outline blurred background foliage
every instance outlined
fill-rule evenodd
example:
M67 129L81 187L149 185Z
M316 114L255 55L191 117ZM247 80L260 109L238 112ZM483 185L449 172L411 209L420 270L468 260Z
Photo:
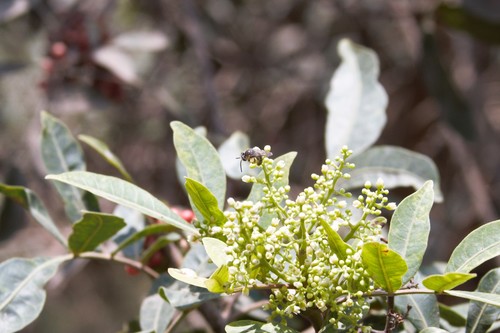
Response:
M0 182L29 186L40 194L55 216L63 216L62 206L50 184L42 179L46 173L40 160L39 139L40 134L39 113L45 109L63 120L75 134L88 134L105 141L122 160L139 185L174 205L187 205L187 199L175 176L175 160L169 121L180 120L193 127L206 126L211 141L217 146L235 130L246 132L255 146L270 144L276 156L292 150L299 152L291 174L291 183L297 187L310 184L309 173L317 171L325 157L324 132L326 113L324 100L332 73L339 63L336 46L340 39L346 37L375 50L381 61L381 82L389 94L388 123L378 143L401 146L425 154L434 160L439 167L445 201L434 207L428 261L447 259L455 245L471 230L500 216L500 2L493 0L438 1L380 0L159 0L155 1L111 0L2 0L0 6ZM92 263L75 279L55 282L42 317L24 332L115 332L121 330L116 324L137 316L141 299L147 292L147 281L125 275L120 266ZM29 220L22 210L1 197L0 202L0 258L54 254L63 250ZM89 171L116 175L94 152L87 150ZM229 195L244 195L248 188L236 182L230 182ZM409 189L394 191L396 200L410 193Z

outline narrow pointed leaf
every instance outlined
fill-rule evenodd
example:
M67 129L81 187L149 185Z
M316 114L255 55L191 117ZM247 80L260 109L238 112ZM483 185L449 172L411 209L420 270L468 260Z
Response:
M73 232L69 237L68 244L71 251L76 255L86 251L92 251L102 243L110 238L126 225L122 218L109 214L90 212L85 212L81 220L77 222L73 225Z
M222 241L218 239L209 237L206 237L202 239L203 244L208 255L214 264L218 267L220 267L227 264L229 258L227 254L226 255L227 244Z
M349 249L353 250L348 244L344 242L344 241L338 233L332 229L328 222L320 218L319 220L321 224L327 235L329 245L332 251L336 254L339 259L344 260L348 257L346 251Z
M484 262L490 259L500 255L500 219L492 222L485 224L473 231L463 239L461 243L454 250L450 258L446 268L446 272L460 272L467 273Z
M462 298L468 299L474 301L485 303L496 307L500 307L500 295L483 292L479 292L475 291L474 292L454 290L446 290L442 293L449 295Z
M480 333L488 331L492 324L496 321L500 314L500 307L496 307L483 303L471 300L467 316L466 332L475 333ZM491 270L483 277L478 285L477 291L482 292L500 295L500 268L496 268Z
M66 247L67 243L65 238L61 233L50 216L44 204L34 192L27 188L20 186L11 186L3 184L0 184L0 193L2 193L19 204L29 212L35 221L36 221L55 237L58 241Z
M372 50L356 44L344 38L338 45L338 52L342 60L341 64L333 75L325 102L328 111L325 138L326 142L327 157L334 158L341 150L342 146L346 145L357 154L369 147L377 140L386 122L386 109L388 102L387 93L377 80L379 75L379 64L377 56Z
M173 233L159 237L146 249L144 251L141 257L141 261L143 264L147 264L153 255L169 244L174 242L180 240L180 236L176 233Z
M276 323L267 323L249 320L241 320L228 324L225 328L226 333L298 333L298 331L283 325Z
M54 175L50 175L45 178L66 183L88 191L96 195L116 203L136 210L144 214L165 222L185 231L197 234L198 232L193 226L174 213L163 203L148 192L131 183L118 178L82 171L77 171Z
M439 293L445 290L449 290L453 289L471 279L477 276L476 274L462 273L450 272L443 275L431 275L425 278L422 282L425 287L431 290L437 291Z
M111 151L107 144L101 141L96 138L86 135L79 135L78 139L86 143L98 153L110 164L117 169L126 181L133 182L133 180L118 157Z
M168 233L174 230L172 226L173 225L160 223L161 224L155 224L149 225L145 227L141 230L134 233L119 243L118 247L114 250L112 254L115 255L124 248L136 242L145 237L150 235Z
M422 330L428 327L432 327L439 326L439 310L436 296L431 294L412 294L408 295L398 295L395 299L395 305L400 313L406 313L408 306L412 306L406 317L418 331Z
M428 181L418 191L407 197L399 204L392 217L388 237L388 244L389 248L399 253L406 262L408 266L408 270L403 278L403 284L407 283L417 272L421 264L427 245L430 228L430 221L429 214L433 204L433 185L432 181Z
M187 171L187 176L203 184L215 197L218 203L220 209L222 209L225 201L226 181L225 172L223 168L218 154L216 150L206 138L196 133L193 129L178 121L175 121L170 123L174 133L174 144L178 157Z
M64 257L24 259L18 258L10 259L0 264L0 333L6 333L17 332L29 324L38 317L43 307L46 297L46 293L43 288L47 281L51 279L55 274L60 263L68 259L68 255Z
M145 331L164 332L171 321L175 312L175 308L167 302L158 294L154 294L149 296L144 299L141 305L140 312L140 323L141 329Z
M408 187L413 187L416 191L423 186L426 181L432 180L434 184L434 199L437 203L443 201L443 197L440 187L440 179L438 170L435 164L429 157L400 147L385 146L372 147L358 155L355 156L349 160L356 165L356 168L349 172L352 177L348 180L341 180L338 185L347 189L354 188L361 188L367 180L375 184L378 178L384 179L385 188Z
M41 112L42 131L41 150L42 159L49 174L57 174L70 171L85 170L86 167L81 147L71 133L64 123L46 112ZM64 202L67 215L73 222L77 220L81 217L81 211L90 208L85 206L82 192L76 188L65 184L55 184L56 188Z
M402 285L402 279L407 270L407 265L403 258L396 252L388 248L386 244L375 242L364 243L361 256L363 264L365 268L377 285L383 289L391 293L399 289Z
M227 265L223 265L218 268L210 277L205 283L206 288L211 292L216 293L223 293L225 290L224 286L225 286L228 281L229 277L229 273Z
M224 214L219 207L217 200L213 194L202 184L195 180L187 177L185 185L191 201L203 217L208 224L221 226L227 219Z
M436 327L429 327L424 329L420 331L418 332L420 333L449 333L449 332L443 329Z
M465 317L460 313L456 311L457 310L453 308L448 306L441 303L439 303L439 315L451 325L456 327L460 327L465 326L467 321Z

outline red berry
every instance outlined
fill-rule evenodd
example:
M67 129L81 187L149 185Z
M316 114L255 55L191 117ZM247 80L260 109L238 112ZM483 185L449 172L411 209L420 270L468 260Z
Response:
M125 271L128 275L133 276L138 275L140 272L140 270L135 267L129 265L125 265L124 268Z
M65 43L61 42L56 42L51 45L50 54L55 58L61 58L65 56L67 52L67 47Z
M162 265L163 263L163 254L160 252L155 252L151 257L148 262L148 266L152 268L155 268Z
M191 223L195 217L195 215L193 211L189 209L185 209L180 212L180 216L186 221L189 223Z

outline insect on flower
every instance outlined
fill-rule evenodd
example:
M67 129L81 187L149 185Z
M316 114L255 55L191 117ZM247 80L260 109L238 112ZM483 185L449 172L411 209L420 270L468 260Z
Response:
M240 159L240 170L242 173L242 161L246 161L259 165L263 162L262 161L263 157L270 157L273 155L272 152L270 152L263 150L258 147L253 147L255 148L250 148L241 153L240 157L237 158Z

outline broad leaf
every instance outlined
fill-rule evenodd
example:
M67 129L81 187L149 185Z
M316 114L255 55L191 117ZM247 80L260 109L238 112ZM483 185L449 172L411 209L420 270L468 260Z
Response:
M399 312L404 314L408 310L408 306L411 306L411 310L408 312L408 316L406 317L418 331L422 330L428 327L432 327L439 326L439 315L437 299L435 295L429 294L412 294L408 295L398 295L395 299L395 305Z
M32 217L49 232L62 244L66 247L67 243L65 237L62 235L50 216L44 204L34 192L27 188L20 186L11 186L3 184L0 184L0 192L2 193L19 204L29 211Z
M196 133L193 129L178 121L175 121L170 123L174 133L174 144L178 157L186 169L188 177L193 179L203 184L215 197L221 210L222 210L225 202L226 178L219 156L216 150L206 138Z
M229 277L229 273L227 265L223 265L218 268L210 277L205 283L206 288L211 292L216 293L223 293L225 290L224 286L225 286L228 281Z
M158 237L154 242L145 249L141 257L141 261L143 264L147 264L154 254L156 253L169 244L180 240L180 235L176 233L171 233L166 235Z
M346 243L345 243L341 236L334 230L332 228L324 219L320 218L319 220L321 225L325 231L327 235L328 243L332 251L336 254L339 259L344 260L347 258L347 252L346 254L347 249L353 249Z
M47 281L51 279L55 274L60 263L69 259L68 255L63 257L26 259L16 258L10 259L0 264L0 316L1 320L0 333L6 333L17 332L37 318L42 310L46 297L46 293L43 288Z
M204 284L204 280L199 280L196 283L203 281L203 287L188 284L175 280L169 276L164 278L164 282L161 284L160 295L169 301L173 306L182 310L192 308L208 300L220 297L220 294L212 293L207 290ZM188 273L182 275L187 275L201 277L208 277L215 271L216 267L214 264L209 262L209 258L202 244L195 244L186 255L183 263L181 273Z
M125 168L120 160L109 148L107 144L93 137L86 135L79 135L78 138L79 139L87 144L91 147L98 153L110 164L117 169L124 178L126 180L130 182L134 182L132 178Z
M477 276L476 274L462 273L450 272L443 275L431 275L426 277L422 282L425 287L431 290L437 291L439 293L445 290L449 290L453 289L471 279Z
M81 220L77 222L73 225L73 233L69 236L68 243L70 250L76 255L88 251L92 251L102 243L110 238L126 225L122 218L109 214L90 212L85 212Z
M140 240L145 237L150 235L168 233L173 231L173 227L168 224L161 223L149 225L145 227L140 231L136 232L132 234L128 237L120 242L117 248L111 253L114 255L116 254L124 248Z
M191 269L183 268L179 269L173 268L168 268L168 273L175 279L188 284L191 285L203 288L207 288L205 284L208 279L208 278L198 276L195 271Z
M390 249L384 244L376 242L368 242L363 245L361 257L364 267L378 286L390 293L392 293L399 289L402 285L402 279L407 270L407 265L403 258L396 252Z
M408 266L408 270L403 278L403 284L409 281L417 272L421 264L427 245L430 228L430 223L429 214L433 204L433 185L432 181L427 181L421 189L402 200L395 211L391 220L388 236L388 244L389 248L399 253L406 262Z
M195 180L190 178L186 178L186 184L185 182L186 189L192 202L196 208L204 218L207 224L212 225L216 225L221 226L227 219L224 214L219 207L217 200L213 194L202 184Z
M174 213L163 203L148 192L131 183L118 178L82 171L64 173L59 175L49 175L45 179L57 180L80 188L111 201L136 210L144 214L165 222L185 231L197 234L198 232L193 226Z
M226 333L298 333L298 331L283 325L275 323L266 323L249 320L241 320L228 324L225 328Z
M227 264L228 260L228 256L226 253L227 244L222 241L218 239L209 237L206 237L202 239L203 244L208 255L214 264L218 267L220 267Z
M357 154L369 147L377 140L386 122L386 109L388 102L388 98L384 89L377 80L379 73L379 64L377 56L372 50L356 44L344 38L338 45L338 52L342 60L341 64L335 72L330 83L330 88L325 101L328 112L325 137L327 154L327 158L334 158L341 150L342 146L346 145Z
M478 333L486 332L497 319L500 314L500 307L496 307L479 302L471 301L470 304L467 316L467 332ZM482 292L500 295L500 268L496 268L491 270L483 277L478 285L477 291Z
M117 233L112 239L113 242L117 244L121 244L145 228L145 218L143 214L134 209L119 205L117 205L113 211L113 215L117 216L122 218L127 225ZM140 238L129 243L113 252L113 255L122 250L123 255L129 258L138 259L143 249L144 240ZM167 225L173 229L174 227Z
M241 179L242 175L247 174L257 175L257 169L250 169L248 163L242 163L242 160L239 158L242 152L249 148L250 148L250 141L247 135L239 131L236 131L226 140L219 146L218 151L227 176L233 179Z
M175 308L167 302L158 294L154 294L149 296L144 299L141 305L140 312L140 323L141 329L145 331L164 332L172 319L175 312Z
M496 307L500 307L500 295L483 292L479 292L475 291L474 292L454 290L446 290L442 293L449 295L462 298L468 299L474 301L485 303L489 305L492 305Z
M450 258L446 268L446 272L460 272L467 273L484 262L490 259L500 255L500 219L492 222L485 224L473 231L463 239L459 245L454 250Z
M49 174L57 174L70 171L85 170L86 167L82 150L80 146L64 123L47 113L42 111L41 115L42 129L41 151L42 159ZM82 192L75 187L64 184L55 184L56 188L61 196L64 202L67 215L73 222L77 220L81 217L80 211L91 208L85 205Z
M440 188L440 179L438 170L435 164L429 157L400 147L384 146L377 146L369 149L360 154L353 157L350 161L356 165L356 168L350 171L351 178L348 180L343 180L339 181L339 186L346 188L362 188L367 180L375 184L378 178L384 179L384 184L386 188L406 187L410 186L417 190L423 186L426 181L432 180L434 184L434 201L441 202L443 198Z

